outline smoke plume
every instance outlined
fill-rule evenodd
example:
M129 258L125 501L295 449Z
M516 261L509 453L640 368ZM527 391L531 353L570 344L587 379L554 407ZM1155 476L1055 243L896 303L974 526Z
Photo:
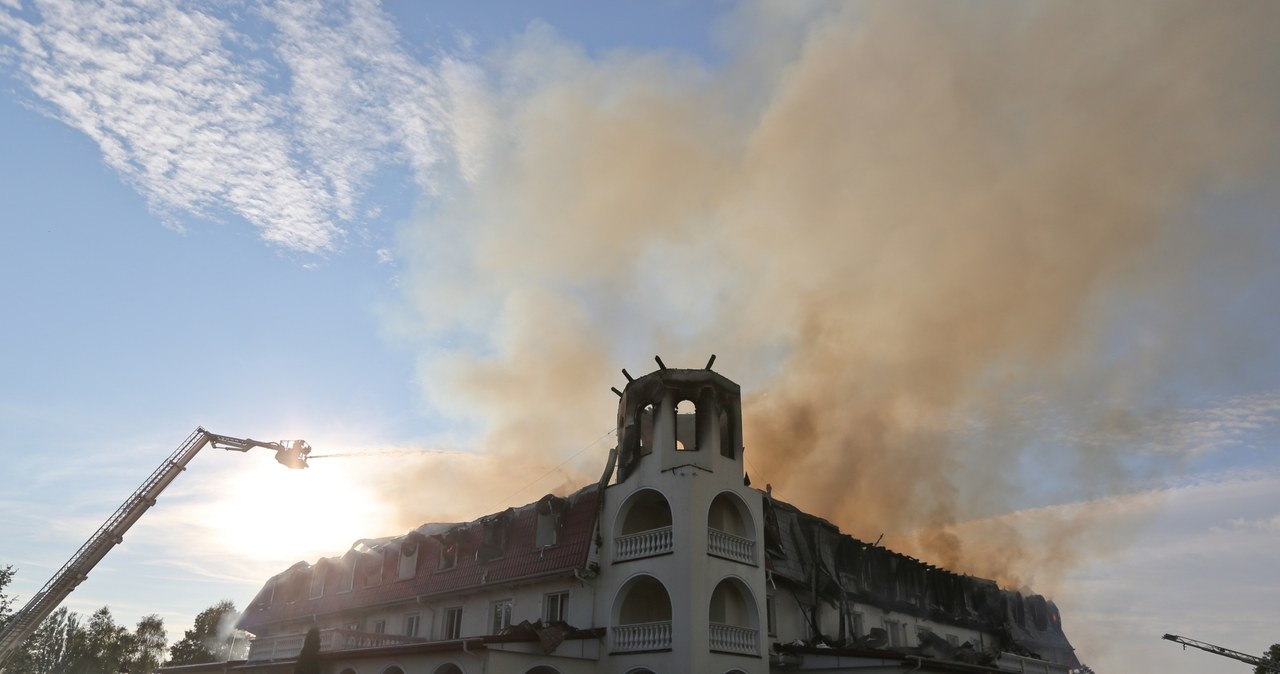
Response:
M1143 424L1147 401L1188 354L1171 335L1191 332L1205 296L1179 293L1201 282L1210 257L1244 241L1211 242L1203 204L1274 180L1279 7L1276 3L929 3L745 4L719 27L723 61L713 64L675 52L619 51L595 57L536 24L495 55L466 98L484 111L488 135L468 141L481 157L447 203L404 229L401 245L412 322L437 348L421 363L420 379L438 407L488 422L485 450L493 484L520 484L612 425L619 366L643 372L656 352L672 367L698 367L714 352L719 370L745 385L746 465L757 486L771 482L776 496L830 519L852 533L954 568L1016 584L1047 581L1076 558L1077 521L1049 522L1035 548L1009 525L960 526L1031 502L1041 489L1075 500L1101 496L1163 459L1128 455L1107 441ZM573 463L563 482L594 477L604 456L600 451Z

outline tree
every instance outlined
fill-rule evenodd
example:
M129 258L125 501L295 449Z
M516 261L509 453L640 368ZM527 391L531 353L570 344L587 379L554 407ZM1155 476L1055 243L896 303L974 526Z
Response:
M1280 643L1276 643L1271 645L1267 652L1261 657L1277 667L1280 667ZM1255 674L1272 674L1272 671L1258 665L1255 669Z
M11 663L11 669L34 674L50 674L73 671L72 644L83 641L79 615L61 606L41 623L39 627L29 636Z
M204 610L196 618L192 629L185 631L183 638L171 647L169 665L181 665L225 661L235 654L236 639L233 635L235 620L240 616L231 600L223 600Z
M13 600L3 591L11 581L16 571L11 565L6 565L0 568L0 628L5 624L10 616L11 608Z
M134 635L134 648L129 661L129 671L133 674L150 674L163 662L167 641L167 637L162 618L154 614L143 617L138 623Z
M295 665L294 674L320 674L321 670L319 655L321 648L319 628L313 626L308 631L305 637L303 645Z
M71 653L74 672L84 672L89 673L118 671L121 664L126 664L134 647L134 637L127 627L116 624L108 606L104 606L93 613L85 627L79 634L79 638L73 638L71 642Z

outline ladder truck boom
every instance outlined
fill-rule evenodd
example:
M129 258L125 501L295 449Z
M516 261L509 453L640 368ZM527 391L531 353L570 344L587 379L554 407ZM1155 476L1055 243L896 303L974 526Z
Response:
M122 542L124 535L155 502L161 492L184 470L189 462L206 446L244 452L256 447L275 450L277 461L289 468L307 468L306 459L312 448L303 440L266 442L214 434L199 427L167 458L153 472L124 502L106 522L85 542L59 570L8 622L0 633L0 669L23 641L62 603L62 601L84 580L101 559L116 545Z
M1280 663L1259 657L1207 643L1171 634L1166 634L1161 638L1183 645L1184 649L1188 646L1233 659L1252 665L1265 671L1280 673Z

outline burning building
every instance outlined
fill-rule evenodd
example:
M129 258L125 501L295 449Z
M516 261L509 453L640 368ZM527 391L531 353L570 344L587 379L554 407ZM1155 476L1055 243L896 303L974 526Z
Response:
M744 478L740 387L708 366L705 370L661 369L630 381L619 397L616 444L599 481L563 498L551 495L464 524L426 524L400 537L358 541L345 555L298 564L269 580L241 617L239 627L255 635L246 661L176 668L168 671L290 672L311 627L320 630L323 671L332 674L450 674L488 672L531 674L606 672L621 674L701 672L747 674L790 671L1065 672L1079 666L1052 601L999 588L995 582L954 573L842 534L837 527L749 486Z

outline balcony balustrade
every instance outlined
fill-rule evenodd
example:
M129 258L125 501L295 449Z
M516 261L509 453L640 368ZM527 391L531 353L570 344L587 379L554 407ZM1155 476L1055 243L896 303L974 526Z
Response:
M708 532L708 554L753 565L756 563L755 541L709 527Z
M610 630L611 640L611 651L615 653L643 651L668 650L672 644L672 621L663 621L622 625L615 626Z
M715 651L749 655L759 655L758 636L758 630L756 629L710 622L709 629L710 650Z
M424 642L421 638L390 634L361 632L346 629L330 628L320 630L320 651L327 652L379 647ZM255 638L251 643L247 661L252 663L281 660L295 660L300 653L306 634L289 634L277 636Z
M672 552L673 548L672 526L667 526L656 529L615 537L614 561L624 561L643 558Z

